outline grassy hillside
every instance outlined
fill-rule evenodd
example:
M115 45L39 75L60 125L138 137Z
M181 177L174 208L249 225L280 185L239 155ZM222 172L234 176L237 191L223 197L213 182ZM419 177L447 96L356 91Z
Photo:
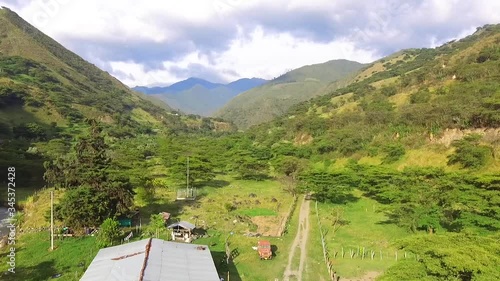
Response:
M499 125L500 85L500 25L490 25L479 29L475 34L456 42L450 42L438 48L405 50L371 64L360 72L353 83L330 94L316 98L293 107L285 116L255 128L252 133L257 143L276 146L283 139L295 144L290 149L298 151L290 153L312 155L317 159L343 159L350 158L372 164L384 164L402 168L408 163L412 165L426 165L433 163L440 166L449 164L450 169L464 167L481 169L486 172L499 172L498 155L500 139ZM468 134L479 134L482 138L469 137L461 142L459 140Z
M75 136L79 135L86 127L85 119L95 119L102 123L109 137L118 139L131 137L142 134L192 132L199 131L209 132L232 130L232 124L196 116L185 116L175 113L164 103L133 91L110 75L84 60L35 28L6 7L0 11L0 143L0 168L15 166L24 172L24 176L18 180L20 185L31 186L36 182L40 186L43 172L43 161L67 150Z
M227 103L224 107L217 112L215 116L232 121L241 129L246 129L251 126L272 120L275 117L283 115L291 106L307 100L318 95L325 94L324 90L326 89L331 91L347 84L353 74L363 66L359 63L345 60L335 60L324 63L306 66L293 70L261 86L240 94Z

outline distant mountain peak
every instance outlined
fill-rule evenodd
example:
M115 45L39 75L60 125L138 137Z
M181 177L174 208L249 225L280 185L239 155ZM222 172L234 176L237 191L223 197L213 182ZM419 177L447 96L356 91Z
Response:
M202 115L210 115L221 107L236 95L268 82L267 80L259 78L242 78L227 84L217 83L213 83L198 77L191 77L166 87L134 87L133 89L139 92L151 95L155 95L159 98L180 109L184 112Z

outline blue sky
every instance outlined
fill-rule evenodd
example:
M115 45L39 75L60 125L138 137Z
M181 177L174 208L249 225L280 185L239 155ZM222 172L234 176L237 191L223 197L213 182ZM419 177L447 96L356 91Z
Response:
M165 85L194 76L217 82L226 82L245 77L258 77L271 79L297 67L342 58L366 63L404 48L425 47L434 47L453 39L460 38L473 33L477 27L489 23L500 23L500 0L410 0L406 1L388 0L371 1L337 0L276 0L272 1L256 0L185 0L181 1L159 0L32 0L0 0L0 5L9 7L29 22L71 50L115 76L129 86L144 85Z

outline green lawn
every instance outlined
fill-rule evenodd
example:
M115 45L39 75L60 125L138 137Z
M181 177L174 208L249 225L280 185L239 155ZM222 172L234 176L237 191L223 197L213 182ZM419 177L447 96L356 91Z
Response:
M16 265L14 274L10 273L5 274L9 267L6 262L8 253L3 249L0 255L0 267L1 275L0 279L6 281L35 281L52 280L51 277L57 274L63 274L56 280L65 281L75 281L79 280L84 271L96 255L98 250L94 237L76 238L69 237L62 240L55 239L55 251L49 251L50 247L50 234L47 232L23 235L16 243Z
M371 199L362 196L361 192L356 190L353 194L359 199L355 202L351 202L344 205L323 204L319 203L318 208L320 215L320 220L324 229L329 231L325 237L328 251L333 260L334 268L341 277L359 277L368 272L382 272L395 263L395 253L396 249L391 245L396 239L411 235L407 231L395 225L386 223L387 218L382 212L378 212L383 205ZM343 226L334 234L332 230L332 210L336 207L342 208L344 213L343 217L348 223ZM356 253L351 260L350 251ZM373 261L371 257L372 250L375 254ZM366 255L362 258L363 247ZM399 252L400 257L404 255L404 252ZM317 226L317 219L314 218L314 222ZM313 214L316 209L312 206ZM342 248L344 252L344 257L342 257Z
M269 209L261 208L255 208L253 209L245 209L236 211L235 213L252 217L259 216L275 216L278 214L274 211Z

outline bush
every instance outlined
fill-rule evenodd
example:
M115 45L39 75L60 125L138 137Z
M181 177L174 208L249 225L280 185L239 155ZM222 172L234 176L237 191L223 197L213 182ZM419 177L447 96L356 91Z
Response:
M231 203L227 202L224 204L224 208L225 208L227 212L230 212L236 209L234 205Z
M401 157L405 155L405 149L403 145L399 144L390 144L383 148L383 152L387 153L386 154L386 155L383 159L383 163L393 163L401 159Z
M426 90L420 90L417 92L411 95L410 99L410 103L414 104L419 103L426 103L430 101L431 95L428 89L424 89Z
M119 223L116 219L107 218L101 225L97 236L96 239L99 247L106 247L114 245L119 239L121 232L119 228Z
M456 148L455 153L449 156L448 165L456 164L460 164L464 168L478 169L486 164L487 156L490 150L487 146L478 145L481 138L481 136L476 134L472 134L465 137L461 140L455 141L451 144Z

